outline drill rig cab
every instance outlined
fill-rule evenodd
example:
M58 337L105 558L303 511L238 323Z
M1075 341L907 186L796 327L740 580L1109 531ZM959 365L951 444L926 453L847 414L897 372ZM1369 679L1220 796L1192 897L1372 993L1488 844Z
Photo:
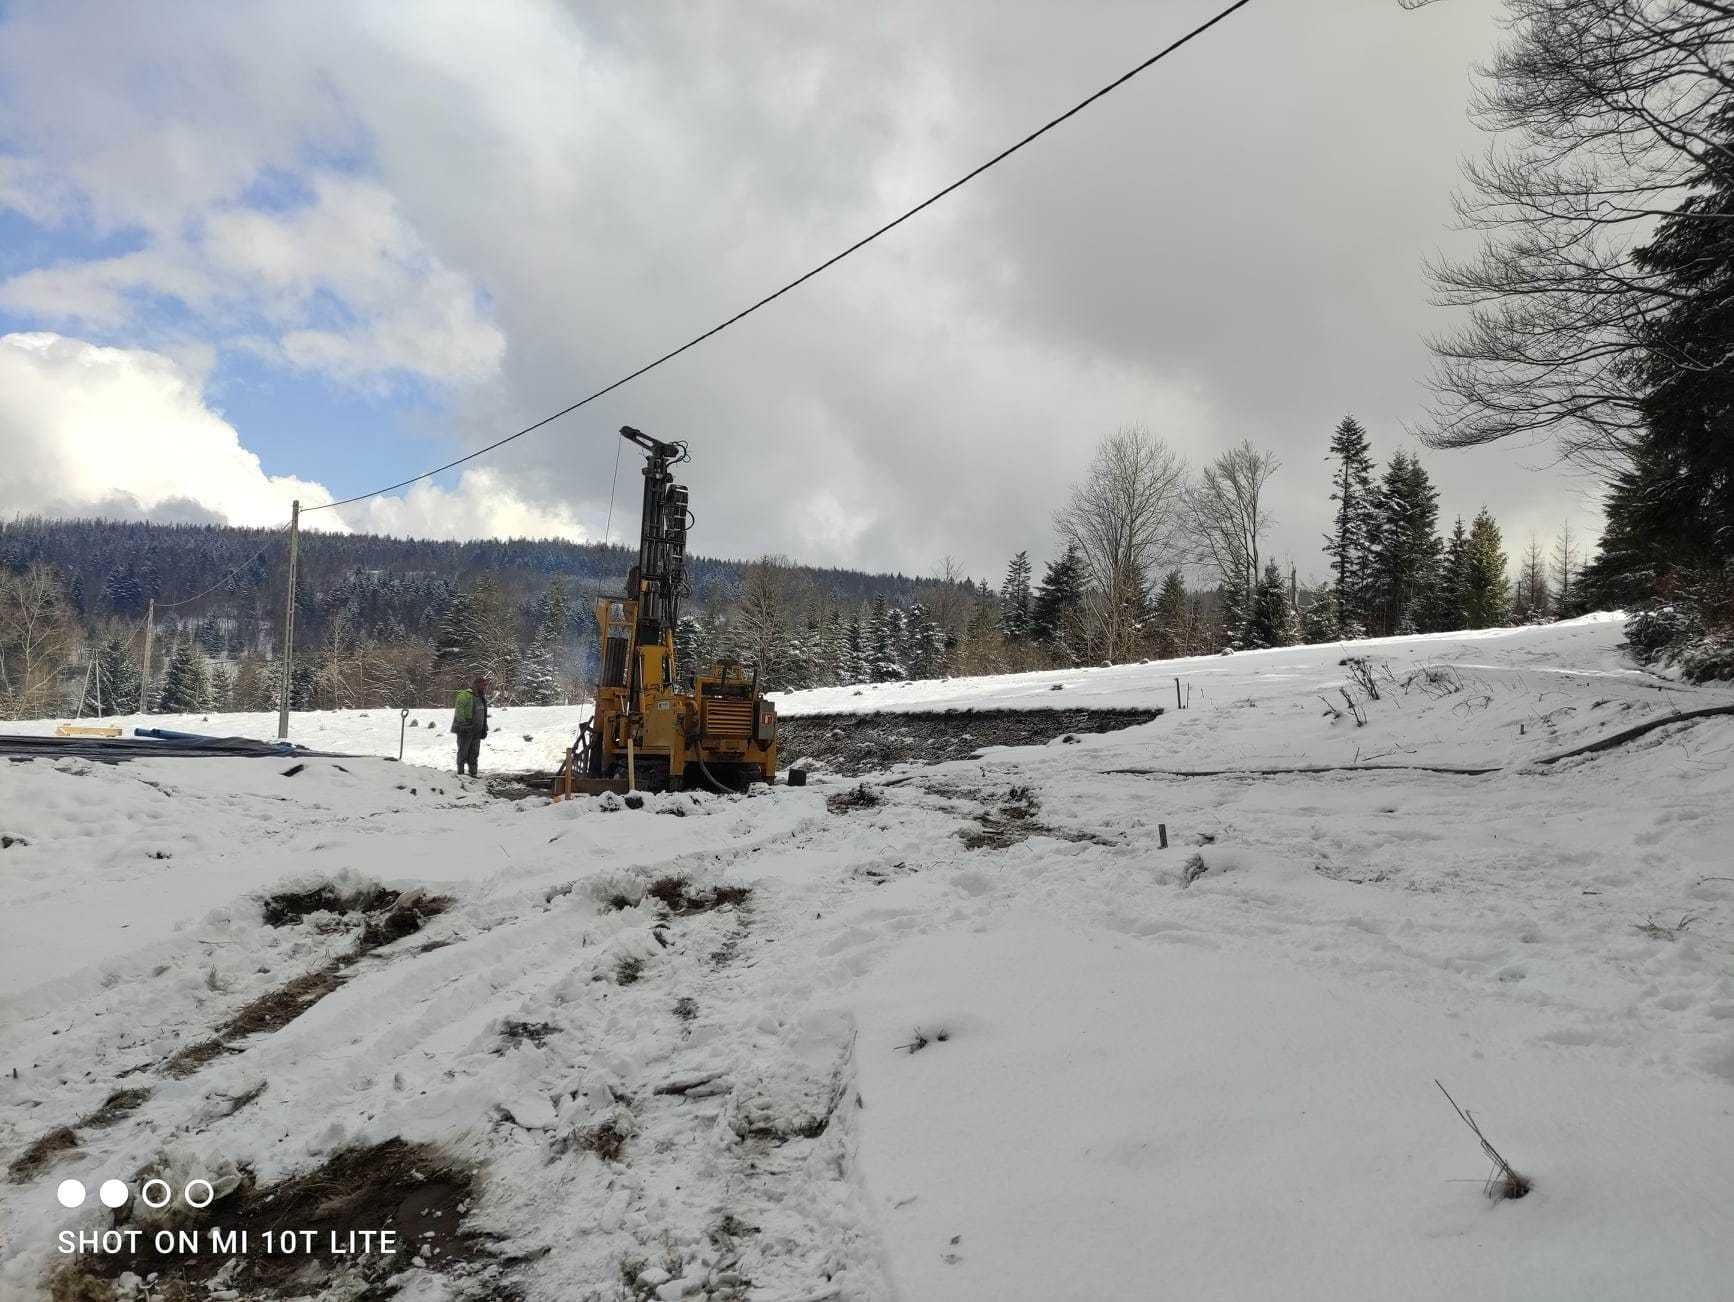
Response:
M777 758L776 710L760 693L757 670L728 659L696 672L692 691L683 690L678 679L674 637L683 578L689 512L687 488L673 481L672 467L687 458L685 444L664 442L626 425L619 434L646 452L639 553L622 596L597 599L595 607L600 645L599 673L592 718L584 723L568 762L585 791L706 789L739 791L754 781L774 782Z

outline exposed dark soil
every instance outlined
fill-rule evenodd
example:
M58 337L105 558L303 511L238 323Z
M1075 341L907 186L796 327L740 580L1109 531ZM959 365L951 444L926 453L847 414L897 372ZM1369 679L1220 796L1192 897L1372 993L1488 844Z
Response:
M604 1161L612 1163L619 1161L623 1155L628 1136L610 1120L574 1132L573 1141L577 1150L593 1153Z
M542 1046L547 1039L559 1033L560 1028L552 1023L506 1020L501 1023L500 1033L503 1040L509 1045L527 1042L538 1047ZM504 1052L503 1048L495 1052Z
M194 1074L210 1061L227 1054L241 1052L226 1045L220 1039L209 1038L190 1045L174 1054L164 1065L163 1072L172 1078L180 1079Z
M375 914L392 910L402 898L402 893L386 887L377 887L346 895L329 883L301 892L282 892L266 897L263 903L263 919L267 926L278 927L298 924L311 914L319 912L338 914L360 913ZM450 906L448 898L420 896L420 900L440 900L439 907L423 914L428 917Z
M1147 723L1164 713L1160 708L1138 709L1025 709L951 710L940 712L887 712L779 717L780 753L791 766L799 767L802 761L822 761L830 770L850 776L882 771L902 762L930 764L969 758L985 747L1042 745L1068 735L1105 733Z
M242 1051L228 1041L282 1029L348 980L348 969L371 952L420 930L427 919L447 911L453 901L448 897L378 888L346 898L328 884L304 892L275 894L264 901L264 920L271 926L293 925L318 912L360 916L360 932L354 949L251 1000L217 1028L216 1035L184 1047L168 1060L163 1071L175 1079L189 1076L217 1057Z
M853 810L876 808L884 803L884 797L864 782L850 790L836 793L828 797L826 802L828 811L835 814L843 814Z
M706 888L696 887L684 876L668 875L653 881L646 890L647 895L659 901L674 915L686 915L715 910L720 908L743 906L751 896L751 887L744 885L719 885Z
M71 1127L59 1127L42 1136L8 1165L8 1177L14 1183L23 1183L33 1178L61 1156L77 1148L77 1134Z
M238 1037L280 1030L343 983L344 960L335 960L323 967L304 974L246 1004L218 1029L221 1037Z
M1040 822L1036 817L1040 807L1038 800L1028 787L1013 786L1000 805L977 816L975 827L965 827L958 832L966 847L973 850L1005 848L1035 836L1109 844L1101 838L1088 833L1057 828Z
M77 1130L103 1128L115 1124L143 1104L152 1094L147 1087L119 1090L110 1095L101 1106L78 1121L75 1127L57 1127L39 1139L8 1165L8 1176L13 1182L22 1183L32 1178L62 1155L77 1150Z
M150 1097L151 1091L146 1088L133 1088L118 1091L110 1095L98 1109L81 1120L80 1127L99 1128L114 1124L137 1109Z
M198 1254L157 1254L150 1234L139 1236L140 1252L88 1255L61 1269L49 1284L55 1299L103 1299L112 1295L106 1284L129 1271L140 1276L156 1275L153 1298L205 1298L214 1278L232 1259L210 1251L211 1231L247 1233L249 1250L221 1284L248 1299L310 1296L338 1286L343 1297L382 1298L391 1295L390 1279L419 1255L430 1269L465 1276L494 1270L485 1237L464 1227L464 1210L477 1195L477 1175L430 1146L393 1139L380 1144L341 1150L315 1169L262 1188L246 1177L239 1188L202 1211L193 1211L183 1227L198 1232ZM390 1229L397 1233L397 1252L343 1253L351 1231ZM314 1231L309 1250L287 1253L264 1251L266 1232L287 1230ZM490 1287L489 1297L512 1297L514 1291L502 1281Z

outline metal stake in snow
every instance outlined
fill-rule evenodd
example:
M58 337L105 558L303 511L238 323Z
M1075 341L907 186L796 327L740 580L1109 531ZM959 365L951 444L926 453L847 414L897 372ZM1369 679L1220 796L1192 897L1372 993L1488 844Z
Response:
M284 626L283 666L280 701L278 738L287 740L293 667L293 639L296 585L296 572L298 537L299 499L293 501L289 535L286 607Z

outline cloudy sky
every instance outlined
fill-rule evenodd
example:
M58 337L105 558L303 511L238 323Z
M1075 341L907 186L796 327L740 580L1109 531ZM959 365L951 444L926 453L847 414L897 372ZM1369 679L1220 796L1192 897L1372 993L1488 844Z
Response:
M1009 4L996 0L843 4L329 3L140 5L0 0L0 517L28 510L255 524L404 477L555 410L713 324L925 196L1213 12L1219 0ZM1406 14L1391 0L1258 0L1213 32L917 219L708 345L457 474L315 519L334 526L443 537L603 533L621 423L691 442L696 551L932 573L942 555L997 577L1011 551L1052 554L1050 515L1104 433L1139 422L1199 463L1242 437L1278 451L1276 553L1322 575L1329 430L1352 410L1387 457L1423 407L1424 335L1443 321L1428 303L1423 258L1462 239L1449 230L1458 158L1483 144L1464 116L1471 65L1499 39L1494 0L1458 0ZM1596 525L1595 489L1537 447L1425 453L1449 516L1489 506L1511 540ZM635 456L620 467L627 528L636 509Z

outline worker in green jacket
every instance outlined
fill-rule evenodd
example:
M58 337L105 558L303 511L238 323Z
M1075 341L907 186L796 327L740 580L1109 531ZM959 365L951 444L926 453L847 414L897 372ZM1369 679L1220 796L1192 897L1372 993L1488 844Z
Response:
M456 695L451 730L457 737L457 773L462 776L467 771L470 776L477 776L480 742L488 735L488 722L487 679L477 676L471 688L460 689Z

